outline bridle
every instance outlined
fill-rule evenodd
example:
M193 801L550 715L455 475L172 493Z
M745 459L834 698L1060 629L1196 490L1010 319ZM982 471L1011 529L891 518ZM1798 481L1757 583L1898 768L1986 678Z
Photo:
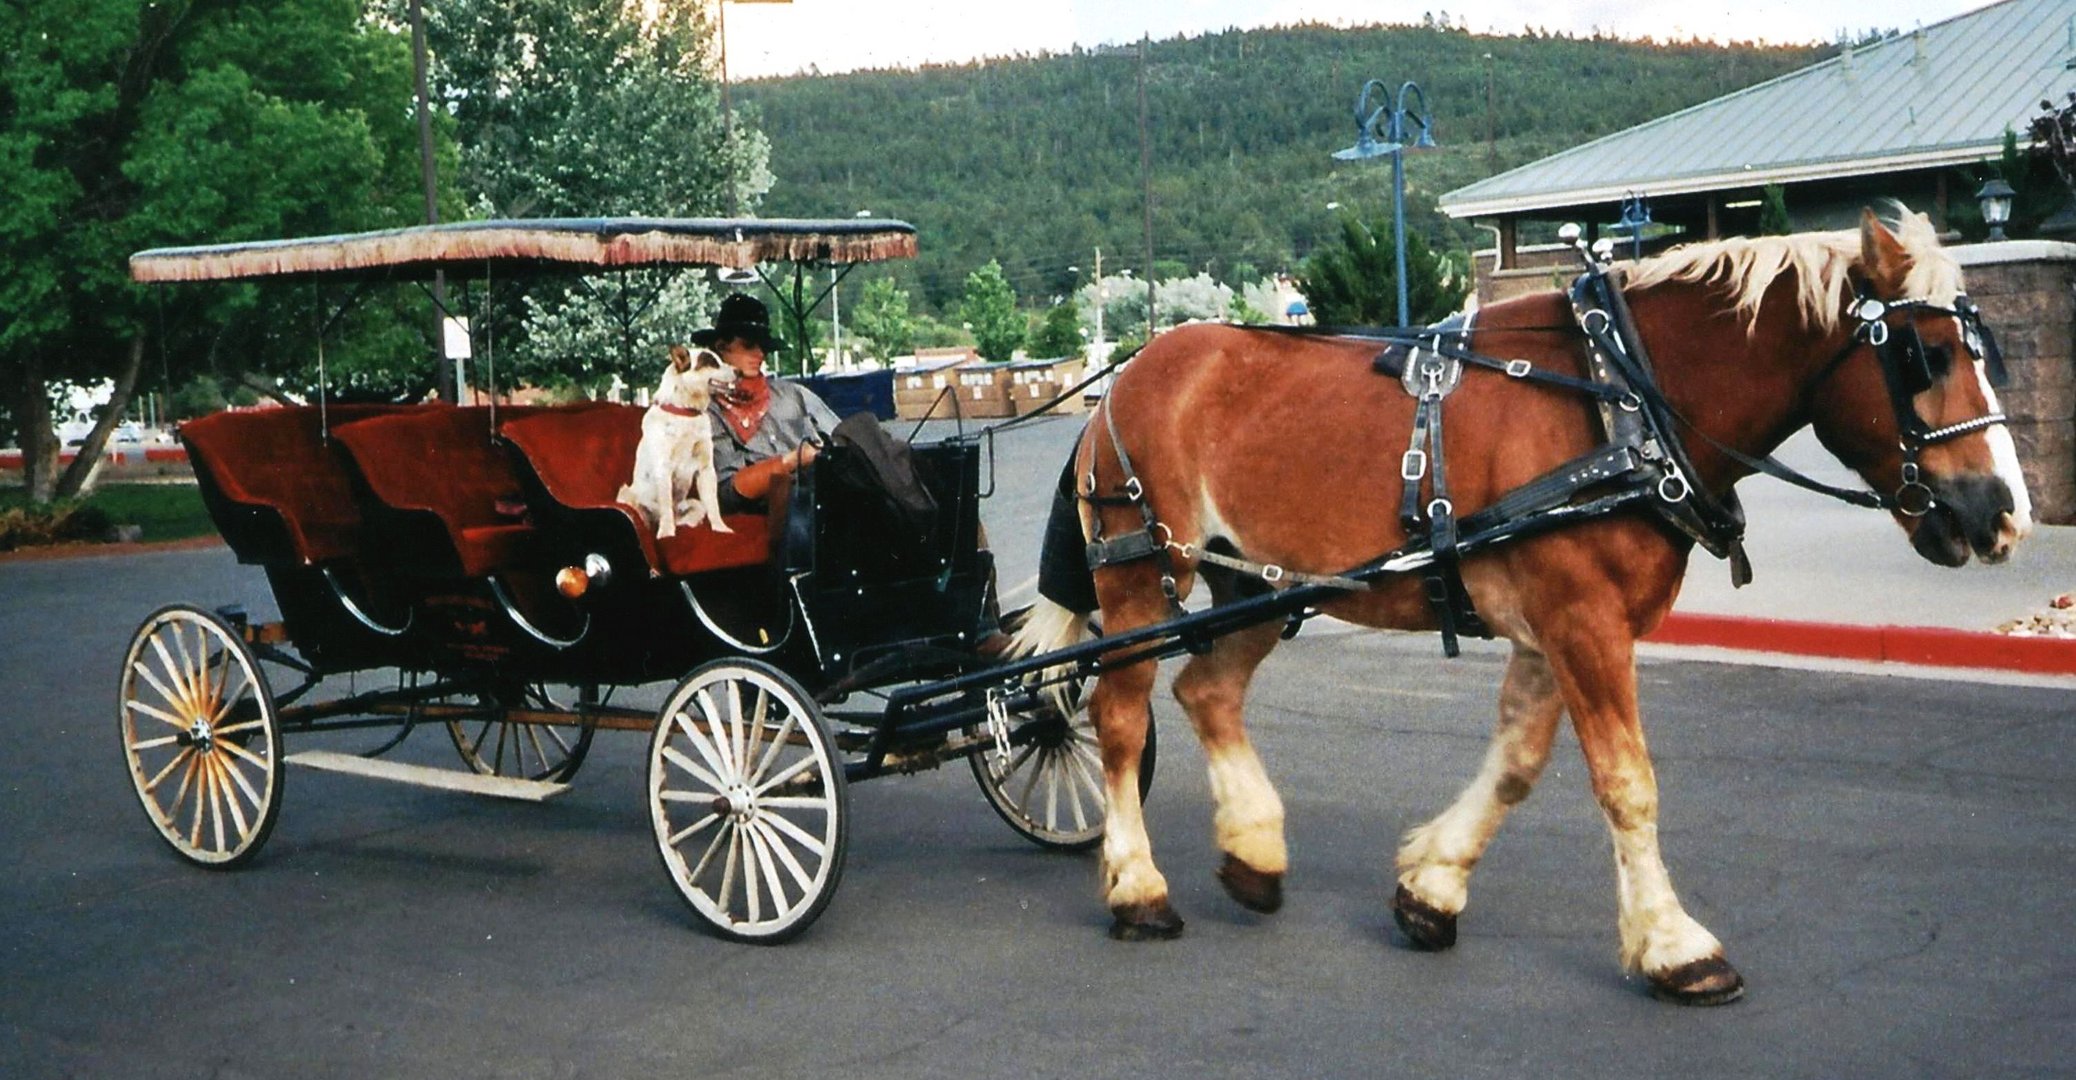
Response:
M1951 316L1960 329L1963 345L1982 363L1993 388L2008 384L2008 374L1994 336L1967 295L1958 295L1950 307L1920 297L1886 301L1873 296L1862 286L1846 311L1857 323L1848 339L1812 386L1812 393L1863 345L1872 348L1879 365L1898 429L1902 458L1900 487L1891 495L1878 497L1880 507L1911 517L1922 517L1938 505L1933 492L1923 480L1917 457L1928 448L2008 421L2000 411L1937 428L1930 427L1916 410L1914 397L1946 377L1953 359L1947 348L1926 346L1912 319L1905 322L1901 333L1891 333L1890 314L1926 312Z

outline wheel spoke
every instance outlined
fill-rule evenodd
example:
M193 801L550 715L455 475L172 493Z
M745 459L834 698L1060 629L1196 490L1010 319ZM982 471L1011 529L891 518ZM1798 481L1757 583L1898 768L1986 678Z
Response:
M750 845L774 910L774 917L784 915L792 905L786 896L774 855L768 848L766 835L752 824L748 831Z
M220 738L226 735L236 734L255 729L263 729L266 725L266 721L262 719L245 720L234 724L214 728L214 734Z
M1054 767L1049 755L1041 759L1037 767L1037 773L1045 777L1046 785L1046 826L1049 830L1058 831L1058 817L1059 771Z
M777 760L782 748L786 746L797 726L798 717L789 708L783 722L754 770L746 775L746 782L754 784L767 773Z
M1030 772L1019 797L1014 800L1015 804L1026 818L1030 817L1033 796L1039 782L1043 776L1043 769L1033 767Z
M715 772L725 775L741 775L742 770L734 759L730 740L721 711L714 701L708 689L703 687L695 693L695 699L705 723L705 732L712 745L713 753L719 757ZM733 698L733 690L728 692Z
M798 825L783 815L770 815L763 820L807 850L817 858L824 858L827 854L827 847L820 839L806 832Z
M737 856L741 841L740 829L732 825L728 830L729 841L722 865L723 875L717 899L717 907L725 914L732 910L732 897L738 865Z
M1061 775L1065 785L1071 815L1077 832L1085 831L1088 827L1087 817L1082 798L1081 786L1071 750L1062 747L1051 758L1052 765Z
M179 658L171 673L177 686L184 695L183 699L193 713L200 714L205 713L194 660L187 647L184 635L177 624L169 627L169 635ZM172 659L168 657L168 665L174 665Z
M687 757L680 751L673 747L666 746L663 750L663 757L708 787L711 792L702 797L711 802L714 793L720 793L726 786L712 774Z
M194 747L186 747L169 761L164 768L151 779L144 784L143 789L146 793L152 792L177 768L194 756L195 752Z
M757 689L757 695L748 724L748 743L742 760L747 764L754 760L760 760L759 752L762 747L762 739L769 709L769 692L760 685Z
M147 661L141 660L135 665L135 670L157 691L168 705L192 713L192 708L184 700L182 695L167 687ZM152 643L164 656L164 651L154 638ZM178 726L186 726L186 721L172 720ZM142 702L131 703L141 708ZM163 712L154 715L166 716Z
M814 756L805 756L776 775L752 789L753 794L760 796L771 789L812 768L818 763Z
M178 733L161 737L139 741L131 744L130 749L134 751L140 751L157 748L177 743L181 737Z
M716 851L720 849L723 841L729 838L732 831L724 828L716 833L713 839L708 845L698 863L688 872L686 880L695 886L699 879L703 877Z
M674 718L675 724L716 777L730 776L732 771L719 758L706 733L692 719L689 713L682 710ZM717 790L727 786L717 780L713 783Z
M740 767L748 763L748 735L746 730L740 691L731 686L726 696L727 708L726 719L730 759Z
M670 846L675 847L722 819L720 814L710 813L693 824L670 835L667 842ZM674 793L666 792L662 794L667 800Z
M748 922L755 923L763 921L762 889L758 867L759 859L754 835L745 835L741 848L743 879L745 888ZM739 827L738 832L747 832Z
M218 748L226 751L264 770L269 769L268 761L234 742L220 741L215 744Z
M263 809L264 801L258 791L245 776L235 760L226 755L219 763L221 769L249 799L255 810ZM241 832L243 827L241 822Z
M803 896L813 892L813 876L807 873L779 835L765 822L759 822L752 826L763 838L768 848L785 867Z
M168 724L175 728L184 730L191 726L186 722L172 715L140 701L131 700L124 703L125 707L139 712Z
M223 808L228 809L237 833L237 838L241 843L250 830L236 791L231 784L230 766L223 759L212 759L212 766L217 770L217 785L223 797Z

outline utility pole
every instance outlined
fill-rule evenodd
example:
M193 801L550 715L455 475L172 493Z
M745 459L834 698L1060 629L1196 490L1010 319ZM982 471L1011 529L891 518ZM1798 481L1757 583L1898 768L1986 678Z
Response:
M428 94L428 50L421 0L411 0L410 11L414 59L415 103L419 135L425 219L427 225L438 223L437 184ZM458 373L447 360L445 347L447 310L445 304L444 273L436 270L433 285L433 298L435 307L434 350L437 376L435 386L442 401L459 404L460 392Z
M1145 268L1147 295L1147 340L1151 340L1156 325L1155 278L1153 263L1153 197L1151 185L1150 152L1146 87L1148 44L1150 40L1150 33L1142 36L1139 52L1139 77L1138 86L1145 243Z
M1107 286L1104 280L1102 269L1102 253L1099 245L1095 250L1095 276L1098 287L1098 301L1096 315L1095 340L1100 345L1104 340L1104 309L1107 305Z
M1487 64L1486 98L1487 140L1488 144L1487 157L1488 172L1495 174L1499 171L1499 163L1496 148L1496 115L1494 105L1494 81L1495 59L1492 53L1486 53L1483 57Z

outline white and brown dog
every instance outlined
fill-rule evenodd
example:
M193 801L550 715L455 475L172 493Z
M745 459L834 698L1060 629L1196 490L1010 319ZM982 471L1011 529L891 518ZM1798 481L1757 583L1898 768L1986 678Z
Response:
M644 418L631 482L618 490L617 501L631 505L654 524L659 538L674 537L679 521L696 525L702 518L716 532L733 532L721 520L713 455L713 429L706 411L716 386L732 383L738 374L713 351L676 345L670 349L671 358Z

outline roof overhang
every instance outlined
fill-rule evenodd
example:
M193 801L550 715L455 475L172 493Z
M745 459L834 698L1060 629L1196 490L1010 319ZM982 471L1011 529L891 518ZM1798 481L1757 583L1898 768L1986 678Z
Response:
M1441 202L1440 209L1451 218L1495 217L1610 203L1619 204L1624 198L1641 193L1653 198L1758 187L1769 184L1787 184L1937 168L1977 162L2002 153L2001 141L1930 149L1879 157L1797 162L1724 172L1652 179L1630 179L1615 183L1529 194Z
M465 279L560 271L578 273L646 267L702 267L751 268L763 262L849 263L913 257L917 251L914 227L905 222L881 219L832 219L595 218L471 221L351 234L146 250L129 259L132 280L147 283L263 279L424 280L438 272Z

